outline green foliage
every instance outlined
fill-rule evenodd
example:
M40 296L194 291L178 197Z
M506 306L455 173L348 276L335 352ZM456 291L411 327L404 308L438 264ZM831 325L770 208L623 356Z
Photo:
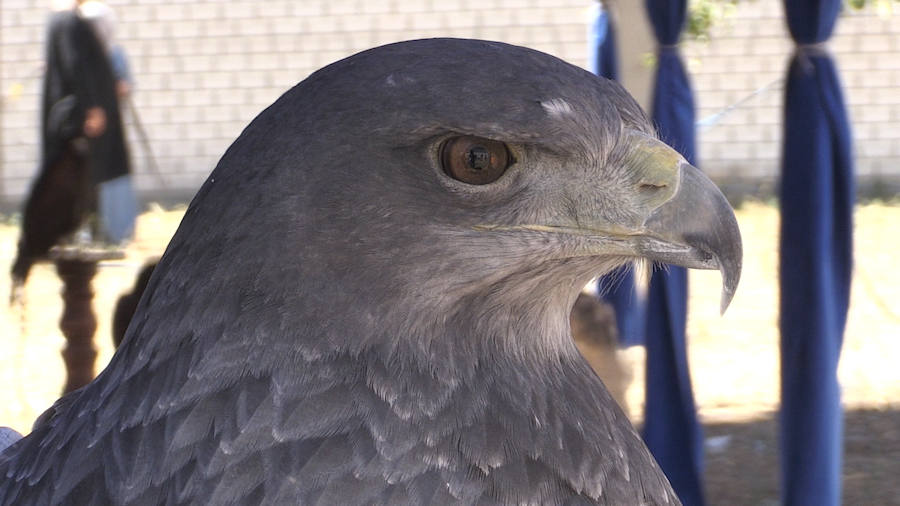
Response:
M689 38L704 40L708 40L710 32L712 26L733 13L739 0L690 0L688 7L688 17L687 21L686 32Z
M711 28L734 13L739 1L745 2L754 0L690 0L688 7L688 16L686 29L687 37L692 39L709 40ZM860 10L868 8L873 8L881 15L889 16L900 12L900 0L844 0L846 6L855 10Z
M857 10L861 10L871 6L881 15L889 16L900 11L900 0L845 0L845 4L851 8Z

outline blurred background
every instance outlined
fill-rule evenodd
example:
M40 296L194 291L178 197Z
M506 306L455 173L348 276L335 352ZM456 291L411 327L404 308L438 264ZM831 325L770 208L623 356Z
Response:
M134 82L131 104L123 114L131 154L133 179L143 211L124 259L103 263L94 281L99 372L111 356L110 318L117 297L131 287L143 262L162 253L189 200L243 127L282 93L320 67L361 50L394 41L437 36L492 39L536 48L588 69L596 2L587 0L397 0L205 1L109 0L116 17L116 39L128 55ZM780 0L694 0L680 48L695 92L699 167L721 186L736 207L745 243L744 274L735 300L724 317L718 316L719 274L692 271L688 325L689 360L700 420L706 428L707 486L710 504L776 504L778 500L777 442L774 418L779 400L777 241L779 214L775 198L780 169L784 75L793 49ZM837 65L852 126L858 193L853 290L839 373L847 416L844 449L844 502L848 504L900 504L900 367L900 275L894 267L900 251L900 69L900 1L878 0L846 3L829 44ZM36 170L39 153L39 109L48 5L47 0L0 0L0 234L0 266L9 266L15 251L21 205ZM34 418L58 397L66 376L59 351L64 342L57 323L62 310L59 279L51 265L40 264L26 288L24 310L3 306L0 340L0 422L27 433ZM606 2L618 25L620 81L649 110L656 47L642 1L621 0ZM591 352L615 357L608 383L622 384L625 412L641 424L643 395L643 347L618 348L614 345ZM9 297L9 280L0 274L0 299Z
M492 39L537 48L580 66L588 67L591 0L404 0L202 1L110 0L117 18L116 38L127 53L135 81L134 104L149 138L164 184L149 169L148 154L132 135L131 148L138 191L145 196L176 192L188 198L202 182L226 148L254 116L292 86L318 68L363 49L395 41L440 36ZM782 95L780 88L792 47L780 0L696 0L690 3L695 12L681 47L697 98L697 118L703 120L752 95L750 99L711 126L699 129L699 154L703 169L719 183L768 196L777 176ZM900 178L900 8L894 0L877 0L857 9L846 7L829 42L842 78L856 141L857 171L861 186L885 194ZM0 201L4 210L14 210L25 193L35 168L45 25L49 9L47 0L0 0L0 90L4 90L0 119ZM647 109L655 46L641 1L608 2L618 21L621 81Z

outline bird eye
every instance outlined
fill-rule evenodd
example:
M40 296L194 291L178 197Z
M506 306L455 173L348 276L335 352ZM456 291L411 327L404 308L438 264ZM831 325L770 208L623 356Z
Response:
M488 184L497 180L505 173L511 162L511 157L506 145L501 142L473 136L458 136L445 141L442 146L440 156L442 167L445 173L456 180L469 184L478 185Z

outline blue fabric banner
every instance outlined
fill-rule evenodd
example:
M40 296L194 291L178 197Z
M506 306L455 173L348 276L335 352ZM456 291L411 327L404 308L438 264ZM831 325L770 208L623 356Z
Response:
M686 354L687 274L684 268L668 266L654 271L648 290L646 330L646 346L647 354L645 422L642 436L685 506L704 505L703 480L703 434L697 418ZM659 46L657 68L653 94L652 117L661 139L679 151L691 164L696 165L695 141L695 116L693 96L689 80L676 46L687 14L687 0L644 0Z
M789 506L810 504L833 506L841 503L841 481L843 420L837 371L849 301L852 263L852 213L855 194L850 131L835 65L822 43L830 37L841 5L840 0L784 0L790 32L798 45L789 67L785 93L784 142L782 155L780 257L781 398L780 425L782 503Z

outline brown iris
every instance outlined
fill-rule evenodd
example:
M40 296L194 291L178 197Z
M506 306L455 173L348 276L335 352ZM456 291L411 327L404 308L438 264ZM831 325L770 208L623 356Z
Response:
M440 155L442 167L446 174L457 180L468 184L481 185L492 183L501 177L505 172L510 164L511 158L505 144L501 142L474 136L460 136L446 140L442 146Z

